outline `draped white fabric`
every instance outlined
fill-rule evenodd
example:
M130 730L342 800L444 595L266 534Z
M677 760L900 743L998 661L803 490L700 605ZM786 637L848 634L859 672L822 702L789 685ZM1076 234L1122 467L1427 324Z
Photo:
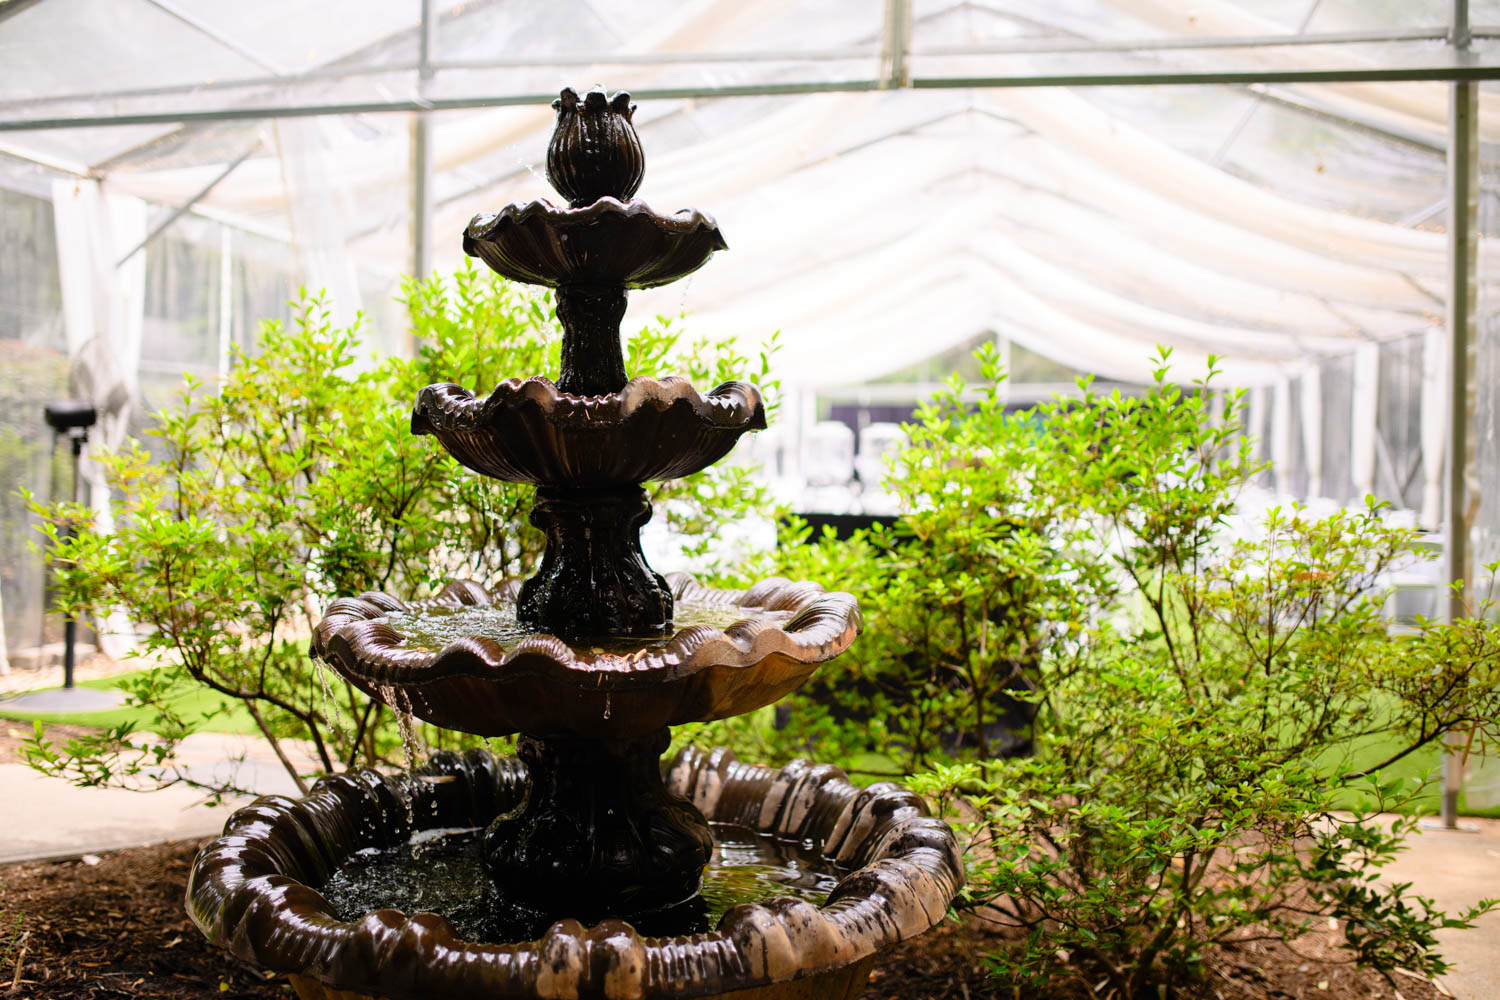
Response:
M837 91L888 69L887 4L874 0L811 5L784 0L437 2L429 75L419 74L418 5L402 0L334 0L316 7L280 0L243 5L174 0L173 11L132 0L47 0L0 22L0 118L191 112L217 107L238 120L16 131L0 137L0 184L22 185L16 156L81 176L52 184L70 346L96 393L136 392L144 253L115 263L144 234L146 205L175 206L284 245L291 282L326 289L336 319L378 306L410 264L410 114L351 113L256 119L256 108L518 95L601 82L626 89L756 87L831 92L643 101L637 119L649 162L641 197L665 212L692 205L718 217L731 249L682 283L633 296L627 326L687 311L690 334L735 341L749 354L781 332L777 371L795 400L883 378L990 335L1071 367L1134 383L1150 379L1157 344L1173 348L1173 378L1190 382L1217 356L1226 384L1255 387L1248 423L1267 457L1296 462L1307 491L1367 491L1386 481L1378 412L1385 347L1426 338L1419 417L1424 523L1441 512L1445 84L1362 81L1247 87L905 89ZM914 75L1084 72L1357 70L1447 57L1441 40L1334 45L1338 35L1431 29L1434 7L1335 0L1309 5L1223 0L916 1L908 69ZM552 194L541 168L553 112L536 104L432 112L434 265L442 272L463 263L458 234L473 214ZM1352 405L1324 406L1320 363L1352 353ZM1347 483L1334 483L1322 424L1349 420ZM236 321L226 294L210 327L226 352ZM1481 138L1500 141L1500 115L1483 103ZM1481 38L1469 61L1495 61L1494 44ZM788 421L811 427L817 419L809 401ZM221 255L222 289L235 283L229 253ZM1249 37L1300 44L1241 45Z
M78 393L97 407L99 424L91 432L91 445L114 449L124 443L138 398L138 369L141 346L145 261L144 253L126 254L140 246L146 235L147 205L139 199L105 192L99 182L59 180L52 189L66 335ZM81 471L89 487L90 503L106 526L109 522L108 487L97 464L85 461Z
M145 254L138 249L146 236L147 204L136 198L107 192L100 183L87 181L58 181L52 191L66 336L77 394L95 404L98 418L78 470L99 527L108 532L113 525L110 491L101 466L87 458L90 448L114 449L124 445L139 407L138 374L142 337ZM100 647L110 656L124 656L134 647L130 622L117 613L98 625Z

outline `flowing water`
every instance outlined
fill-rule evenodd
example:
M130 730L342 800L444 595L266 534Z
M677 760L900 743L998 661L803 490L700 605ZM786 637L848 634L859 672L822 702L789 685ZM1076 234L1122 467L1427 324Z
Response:
M608 914L589 913L583 904L574 913L538 914L510 904L491 880L480 858L481 829L441 829L418 832L407 845L386 849L368 848L348 858L320 890L342 920L355 921L374 910L391 906L407 913L435 912L447 918L462 937L473 942L503 943L536 938L556 919L570 914L591 923ZM841 876L832 863L810 850L764 837L744 828L714 824L715 852L704 877L700 897L670 910L630 919L641 933L653 935L692 934L711 930L726 911L737 905L789 895L821 906Z
M435 605L387 615L378 620L389 625L404 637L404 647L436 653L464 637L490 638L508 652L525 639L537 634L537 630L517 623L513 603L499 606L453 606ZM705 625L722 629L742 621L762 619L782 626L792 619L790 611L768 611L682 600L675 604L671 634L666 635L625 636L573 639L568 643L581 652L625 654L665 646L675 634L690 626Z
M347 742L348 737L344 725L343 715L336 696L332 689L329 674L329 668L321 658L312 657L320 683L325 720L331 725L341 745Z

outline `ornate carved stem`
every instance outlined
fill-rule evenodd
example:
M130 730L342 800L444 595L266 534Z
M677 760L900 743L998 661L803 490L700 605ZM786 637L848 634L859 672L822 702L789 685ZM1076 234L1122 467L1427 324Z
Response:
M713 848L709 825L697 808L665 790L659 760L671 740L665 727L640 740L620 746L583 738L522 736L517 750L527 766L529 784L523 804L497 818L485 833L485 862L504 893L544 912L563 911L578 918L580 905L602 915L628 916L683 902L695 894Z
M580 395L600 395L620 391L627 381L619 329L626 307L626 292L623 286L592 286L566 285L556 288L556 314L563 327L560 377L557 384L562 392Z
M599 489L540 488L529 520L547 534L546 548L539 571L522 585L518 597L518 617L526 624L565 638L607 635L647 636L661 633L671 622L673 603L669 585L645 563L638 532L652 514L646 491L635 485Z

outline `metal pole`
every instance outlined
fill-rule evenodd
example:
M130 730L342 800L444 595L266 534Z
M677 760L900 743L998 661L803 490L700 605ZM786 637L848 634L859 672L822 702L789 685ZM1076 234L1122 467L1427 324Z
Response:
M927 57L1112 53L1116 52L1146 54L1184 50L1218 50L1440 41L1450 38L1451 28L1437 27L1400 30L1190 38L1141 38L1104 41L1074 38L1054 39L1018 39L978 45L932 45L909 49L906 54ZM520 56L432 61L433 70L565 69L586 66L657 66L699 64L773 62L825 63L859 60L875 54L867 45L836 48L714 52L591 53L586 55ZM0 110L31 109L50 104L78 104L145 97L194 95L272 86L285 88L325 80L348 80L371 76L394 77L419 70L419 63L384 63L369 66L349 65L316 68L304 72L209 80L147 87L63 92L0 100ZM1500 29L1482 26L1471 30L1474 38L1500 38ZM9 0L12 7L23 0Z
M412 275L419 280L426 278L431 268L431 254L429 231L432 208L432 176L433 172L430 112L421 110L413 112L410 138L411 146L411 205ZM433 0L423 0L421 18L419 72L419 95L425 98L429 83L434 75L431 59L434 24Z
M1447 311L1449 338L1449 436L1447 452L1447 501L1445 515L1446 580L1450 590L1443 610L1446 621L1456 621L1468 615L1471 579L1469 533L1472 520L1471 497L1477 502L1477 491L1472 488L1473 446L1470 430L1476 412L1472 375L1475 370L1478 140L1479 85L1454 81L1450 86L1448 173L1449 197L1448 240L1449 281ZM1451 829L1457 828L1458 797L1463 783L1461 748L1467 743L1463 733L1448 734L1441 811L1442 826ZM1454 0L1452 46L1462 54L1471 40L1467 0Z
M64 689L69 690L74 688L75 651L77 631L77 622L70 612L65 618L64 627ZM73 462L73 500L75 504L79 502L80 466L82 447L87 438L86 430L76 427L70 434ZM70 537L74 532L70 521L66 532Z
M881 81L880 89L909 87L911 78L908 62L912 24L911 0L886 0L880 74Z
M982 89L1123 86L1298 84L1500 80L1500 65L1435 63L1391 68L1205 71L1088 73L1040 76L914 77L909 85L916 89ZM549 92L524 94L474 94L468 96L357 101L253 107L230 106L192 111L170 111L90 116L0 119L0 132L166 124L175 125L213 121L459 110L548 104L555 95ZM885 79L847 79L672 87L645 87L630 91L636 99L657 101L861 92L887 89Z

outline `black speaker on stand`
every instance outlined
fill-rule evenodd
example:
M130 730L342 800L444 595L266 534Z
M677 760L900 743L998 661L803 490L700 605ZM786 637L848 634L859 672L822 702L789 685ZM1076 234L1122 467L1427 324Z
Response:
M58 436L66 436L71 444L72 458L72 499L77 504L79 497L81 451L88 438L88 431L97 421L97 411L93 405L84 401L66 400L48 403L44 410L45 421ZM74 675L77 622L71 614L65 618L64 635L64 689L74 688ZM66 529L70 535L73 529L70 524Z
M74 671L76 657L77 621L70 615L65 618L64 647L64 686L60 689L39 690L3 699L3 703L7 709L46 713L93 711L114 707L123 702L123 694L118 690L98 690L75 687ZM75 503L79 500L81 451L88 438L88 431L97 421L97 409L90 403L72 400L49 403L44 409L44 418L58 437L66 437L70 442L73 459L72 497ZM71 535L74 527L70 523L65 526L66 537Z

